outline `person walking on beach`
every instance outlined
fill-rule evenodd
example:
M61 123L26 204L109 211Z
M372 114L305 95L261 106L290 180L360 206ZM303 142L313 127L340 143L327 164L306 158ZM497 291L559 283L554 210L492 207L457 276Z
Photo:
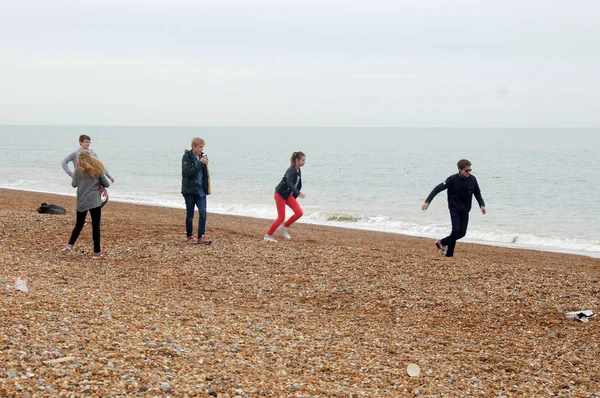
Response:
M65 158L61 163L63 169L69 176L73 177L73 173L68 165L71 161L73 163L74 169L77 167L77 161L79 153L83 150L87 151L94 157L98 157L96 153L90 148L91 142L91 138L87 135L80 135L79 140L80 148L74 151ZM114 183L114 178L105 170L106 175L110 180L111 183Z
M442 191L447 189L448 204L452 225L452 230L450 235L440 240L435 241L436 247L440 254L449 257L453 257L456 244L456 241L462 238L466 235L469 219L469 213L471 209L473 194L475 197L481 210L482 214L486 214L485 204L481 194L477 179L471 173L472 169L470 160L460 159L457 164L459 172L449 177L443 182L434 188L425 201L421 208L424 212L428 209L429 205L436 195Z
M206 231L207 210L207 195L211 194L210 187L210 179L208 167L208 157L203 151L206 142L201 138L195 136L191 143L191 150L186 149L182 159L182 185L181 192L184 197L186 205L186 229L187 243L194 244L211 244L212 240L208 239L205 235ZM196 206L199 213L198 234L198 239L196 240L193 235L193 219Z
M92 232L94 249L93 254L93 259L100 259L104 257L106 253L102 251L100 242L101 236L100 232L101 212L101 195L99 190L99 186L107 187L111 184L106 176L106 169L99 159L86 150L81 150L77 157L77 164L74 171L72 181L72 186L77 189L77 208L76 224L73 230L68 244L64 245L61 251L65 254L71 253L74 245L80 233L84 226L86 216L89 210L92 221Z
M306 157L304 153L300 151L293 153L290 160L291 165L286 171L281 181L275 189L274 197L278 216L271 226L268 232L264 236L264 241L274 242L278 241L272 236L275 231L282 235L287 241L291 239L288 229L293 223L303 216L303 211L296 199L306 197L301 192L302 187L301 168L305 165ZM285 208L287 204L295 213L283 224L285 217Z

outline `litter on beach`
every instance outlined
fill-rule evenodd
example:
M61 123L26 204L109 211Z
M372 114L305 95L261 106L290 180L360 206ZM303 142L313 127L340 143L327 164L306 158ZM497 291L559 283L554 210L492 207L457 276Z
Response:
M31 292L31 281L27 276L23 275L16 279L14 287L18 290L23 291L29 293Z
M415 377L419 376L420 372L420 369L418 365L416 364L409 364L407 367L407 372L410 377Z
M75 359L75 357L70 356L66 357L43 361L41 362L45 365L50 365L59 364L65 362L71 361Z
M575 319L580 321L586 323L590 320L589 319L595 316L594 312L590 310L583 310L581 311L577 311L566 313L566 318L571 319Z

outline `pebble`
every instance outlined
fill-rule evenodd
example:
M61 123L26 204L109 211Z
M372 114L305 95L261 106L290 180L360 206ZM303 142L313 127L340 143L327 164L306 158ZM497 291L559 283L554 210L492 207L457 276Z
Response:
M459 256L450 262L435 256L427 239L364 231L329 229L311 224L294 225L294 240L269 247L260 241L266 221L210 214L208 229L215 242L209 247L190 247L181 242L182 210L112 202L103 214L103 244L109 254L100 267L91 261L91 231L85 228L71 258L57 252L73 226L72 218L48 218L31 211L43 200L62 201L73 216L74 198L1 190L0 225L8 238L0 248L0 387L0 394L14 397L61 396L192 396L245 397L278 396L408 396L412 394L440 396L490 395L518 384L518 396L536 396L566 385L573 396L594 396L599 386L589 375L600 374L600 346L580 343L596 341L595 318L588 324L565 324L563 318L552 316L578 303L600 308L594 284L586 287L581 281L599 279L598 259L541 252L513 250L461 243ZM2 287L17 276L27 274L37 287L29 296ZM405 370L410 362L422 365L428 378L410 379ZM155 228L147 231L139 222L150 217ZM69 362L41 364L46 360L73 357ZM560 263L560 273L552 273Z
M160 387L163 392L169 392L171 391L171 387L169 383L163 382L161 384L160 382Z

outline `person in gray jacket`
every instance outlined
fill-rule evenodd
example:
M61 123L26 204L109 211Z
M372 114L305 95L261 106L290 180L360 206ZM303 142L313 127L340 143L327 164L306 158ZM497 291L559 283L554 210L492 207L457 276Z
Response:
M104 257L106 253L101 250L100 240L101 204L101 195L99 189L100 186L107 187L111 184L105 174L106 171L101 161L95 157L87 150L82 150L77 157L77 166L73 174L72 186L77 189L77 213L76 224L72 232L69 242L62 249L63 254L67 254L71 253L74 245L84 225L86 216L88 211L90 212L92 221L92 232L94 248L93 259L99 259Z
M91 142L91 138L87 135L80 135L79 140L80 148L79 148L68 155L61 163L63 169L69 176L73 177L73 173L68 165L71 161L76 169L77 166L77 160L79 153L83 150L89 151L92 156L98 158L97 154L90 148ZM106 169L105 172L106 176L110 179L111 183L114 183L114 179Z

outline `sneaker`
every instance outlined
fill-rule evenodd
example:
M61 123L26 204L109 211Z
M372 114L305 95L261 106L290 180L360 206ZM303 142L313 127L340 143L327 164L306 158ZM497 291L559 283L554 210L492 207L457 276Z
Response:
M190 244L196 244L199 242L192 236L191 236L187 238L187 243Z
M445 256L446 254L446 252L447 246L444 246L442 245L440 240L439 240L434 244L436 244L436 248L437 248L440 254L440 255Z
M72 251L72 245L66 244L65 244L61 250L61 253L64 255L69 255Z
M273 242L275 243L278 241L271 235L265 234L264 236L264 240L269 242Z
M105 257L107 253L104 251L102 251L98 253L93 253L93 259L101 259Z
M283 239L290 240L291 240L291 236L289 235L288 228L287 228L282 225L277 228L277 232L285 238Z
M200 244L209 245L213 242L204 235L202 235L198 241L197 243Z

